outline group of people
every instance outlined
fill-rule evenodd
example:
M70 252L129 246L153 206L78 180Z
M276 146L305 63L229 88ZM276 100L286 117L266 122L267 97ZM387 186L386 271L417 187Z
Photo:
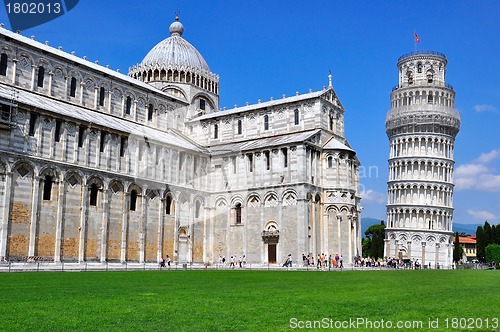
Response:
M343 268L343 256L338 254L338 252L335 256L329 255L328 257L324 253L318 254L315 261L314 255L308 255L302 254L303 266L307 267L312 266L316 266L317 269L324 268Z
M167 258L160 258L159 263L160 268L167 266L170 267L171 263L171 260L168 254L166 257Z
M230 268L233 269L237 267L242 268L246 263L246 255L240 256L232 255L234 256L230 256L229 265ZM225 256L220 255L219 258L219 267L223 267L222 268L227 266L227 261L225 257Z

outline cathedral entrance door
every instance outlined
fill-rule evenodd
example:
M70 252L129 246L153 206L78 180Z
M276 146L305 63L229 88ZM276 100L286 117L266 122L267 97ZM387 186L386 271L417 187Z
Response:
M276 244L269 243L268 246L268 262L269 264L273 264L276 263Z

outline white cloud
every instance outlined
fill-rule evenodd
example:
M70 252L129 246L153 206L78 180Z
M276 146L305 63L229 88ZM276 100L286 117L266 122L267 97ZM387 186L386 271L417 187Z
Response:
M455 175L457 176L461 176L465 177L474 176L488 172L488 168L486 166L479 164L464 164L458 166L455 171Z
M496 218L495 214L492 213L488 211L480 210L467 210L467 213L475 219L479 220L484 221L488 220L489 221L495 220Z
M495 106L486 104L477 104L479 105L474 105L473 107L476 112L492 112L497 113L498 111Z
M386 203L387 198L387 194L385 193L381 193L368 189L369 190L364 190L360 192L361 199L365 202L370 202L379 204L383 204Z
M488 167L487 165L500 158L500 149L496 149L489 152L483 153L471 163L456 166L454 183L457 190L472 189L490 192L500 192L500 175L498 175L493 167Z
M486 153L482 153L475 161L475 162L482 163L486 164L491 162L497 159L500 159L500 149L496 149Z

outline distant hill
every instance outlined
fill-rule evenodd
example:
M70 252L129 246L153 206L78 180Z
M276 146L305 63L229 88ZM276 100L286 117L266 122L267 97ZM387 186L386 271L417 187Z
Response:
M476 234L476 230L478 226L482 226L485 224L468 224L454 223L453 226L453 232L465 233L470 235L474 235ZM370 218L372 217L368 217L366 218L362 218L361 221L361 236L363 237L365 236L365 232L368 228L370 226L376 224L380 224L381 220L382 219Z
M453 232L464 233L471 235L475 235L478 226L484 226L484 222L483 224L469 224L453 223Z

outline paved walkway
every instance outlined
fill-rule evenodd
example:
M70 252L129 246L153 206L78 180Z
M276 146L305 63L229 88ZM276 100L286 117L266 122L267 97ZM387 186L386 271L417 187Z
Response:
M169 267L160 268L157 263L139 263L135 262L121 263L105 263L93 262L71 263L57 263L40 261L38 262L0 262L0 272L38 272L63 271L72 272L95 271L129 271L152 270L162 271L175 270L250 270L297 271L328 271L332 272L351 271L355 270L359 271L390 270L384 267L361 267L347 266L343 269L335 268L329 268L318 269L314 267L295 266L291 268L282 267L280 264L246 264L241 268L238 267L232 268L227 265L225 266L213 265L206 266L202 264L173 264Z

